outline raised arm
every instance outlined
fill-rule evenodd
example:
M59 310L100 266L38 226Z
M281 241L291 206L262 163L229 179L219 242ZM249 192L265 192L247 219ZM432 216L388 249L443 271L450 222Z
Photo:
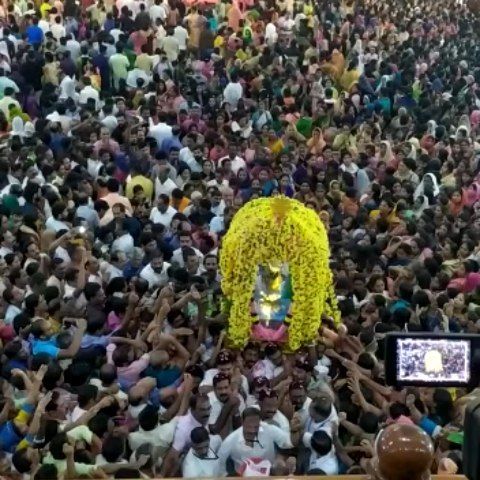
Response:
M366 412L372 413L379 417L383 414L382 409L375 406L367 402L361 390L360 383L357 375L350 377L347 382L350 389L354 394L359 403L361 408Z
M73 337L72 341L70 345L67 349L61 349L58 354L59 359L71 358L75 356L78 352L80 348L82 339L85 332L87 328L87 323L85 319L77 319L77 328Z

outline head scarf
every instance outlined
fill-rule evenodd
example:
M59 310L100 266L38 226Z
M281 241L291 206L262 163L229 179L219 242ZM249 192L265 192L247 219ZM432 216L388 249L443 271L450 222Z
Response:
M320 155L326 145L322 132L320 128L315 128L312 133L312 137L307 141L307 146L309 150L309 152L315 155ZM319 134L318 138L316 137L315 136L315 132Z
M79 98L79 94L76 93L75 88L75 81L69 77L67 75L62 81L60 85L60 94L59 98L62 99L66 99L70 98L76 102Z
M480 110L473 110L470 116L470 123L473 128L478 127L476 126L480 125Z
M420 198L421 198L422 202L420 206L417 208L415 208L415 215L418 219L422 215L423 211L428 208L429 204L428 198L424 195L422 194L417 197Z
M407 156L415 160L417 159L417 152L420 148L420 144L419 140L415 137L411 137L413 138L408 139L407 143L410 144L411 149L408 155Z
M432 193L435 198L440 192L440 191L437 180L435 175L431 173L427 173L423 176L422 180L415 191L414 196L415 200L416 199L421 195L425 195L425 187L424 183L427 176L430 177L433 187Z
M436 127L437 129L437 124L435 120L429 120L427 123L427 134L432 136L435 137Z
M10 131L11 136L16 136L23 137L25 134L25 127L23 119L19 116L15 116L12 121L11 126L11 133Z

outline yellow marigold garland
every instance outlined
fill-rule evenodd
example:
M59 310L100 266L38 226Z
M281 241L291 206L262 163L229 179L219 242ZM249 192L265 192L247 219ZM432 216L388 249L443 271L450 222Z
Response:
M253 293L258 266L276 262L288 262L293 288L292 316L289 326L289 336L287 348L292 351L315 340L324 314L333 318L336 324L340 321L330 268L328 264L329 252L328 238L324 227L316 213L299 202L285 197L274 197L257 199L249 202L240 209L232 220L230 227L222 242L220 254L220 267L222 275L222 288L229 307L229 339L232 346L242 348L249 339L252 320L249 307Z

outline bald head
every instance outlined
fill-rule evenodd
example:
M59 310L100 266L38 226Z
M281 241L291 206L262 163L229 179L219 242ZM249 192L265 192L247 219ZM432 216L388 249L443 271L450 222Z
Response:
M378 457L378 469L381 477L387 480L421 480L429 478L431 465L433 461L434 450L432 441L428 435L418 427L413 425L396 424L388 427L381 432L376 443L376 453Z

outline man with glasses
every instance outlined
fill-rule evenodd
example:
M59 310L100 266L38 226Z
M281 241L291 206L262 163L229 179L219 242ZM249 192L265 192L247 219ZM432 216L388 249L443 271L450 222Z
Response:
M190 434L191 443L191 447L186 455L182 465L182 473L184 478L197 478L218 477L220 474L220 460L217 454L222 442L221 437L217 435L210 435L205 427L195 427Z
M259 459L268 461L273 468L276 463L276 449L290 449L298 445L301 431L299 419L294 415L290 423L290 433L276 426L262 421L260 410L256 407L248 407L243 411L242 418L242 426L230 434L223 442L218 454L220 460L221 474L234 473L241 473L249 461Z

